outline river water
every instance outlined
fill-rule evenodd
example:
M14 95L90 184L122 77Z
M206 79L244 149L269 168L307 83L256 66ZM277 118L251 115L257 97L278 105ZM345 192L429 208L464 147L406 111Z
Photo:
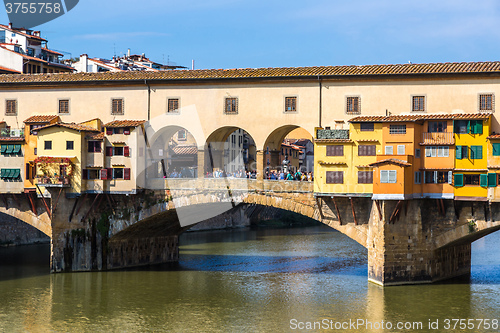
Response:
M178 265L163 265L133 270L91 273L48 274L50 246L39 245L0 249L0 332L295 332L318 331L357 332L497 332L500 313L500 233L489 235L473 244L473 264L470 284L462 282L442 284L382 288L367 282L367 251L357 243L325 226L285 229L248 229L187 233L181 236L180 260ZM452 319L474 319L468 322L469 328L460 329L461 322Z

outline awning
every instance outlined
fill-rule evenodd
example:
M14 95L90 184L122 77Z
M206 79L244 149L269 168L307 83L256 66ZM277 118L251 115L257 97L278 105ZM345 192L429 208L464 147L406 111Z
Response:
M1 145L1 152L0 150L1 154L5 154L5 153L7 149L7 145Z
M12 153L14 149L14 145L7 145L7 150L6 148L5 154L10 154Z
M21 150L21 145L16 144L15 146L14 144L13 152L11 153L15 154L19 154Z
M16 179L20 177L20 169L1 169L0 172L0 177L4 179Z

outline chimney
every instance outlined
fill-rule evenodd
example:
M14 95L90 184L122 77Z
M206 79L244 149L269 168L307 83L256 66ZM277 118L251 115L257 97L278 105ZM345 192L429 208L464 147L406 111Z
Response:
M194 70L194 66L196 66L194 64L195 62L193 58L192 60L192 70Z
M130 48L128 48L127 53L127 58L130 58L130 52L131 52Z
M83 54L81 55L80 56L80 65L83 73L88 71L88 56L87 54Z
M12 29L12 24L13 23L9 22L9 29Z

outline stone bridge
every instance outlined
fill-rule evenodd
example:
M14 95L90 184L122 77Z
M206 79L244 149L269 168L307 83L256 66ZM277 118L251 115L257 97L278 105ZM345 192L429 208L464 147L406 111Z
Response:
M51 272L103 270L137 266L178 260L178 236L192 225L228 211L241 204L252 204L270 206L294 212L317 220L341 232L368 249L369 281L384 285L415 283L428 283L470 273L471 242L500 229L500 205L495 203L424 199L403 201L374 201L368 197L336 197L314 196L312 182L262 180L227 178L198 178L194 179L152 179L150 185L156 190L144 190L135 195L97 194L85 194L76 198L67 198L61 188L48 188L51 198L31 198L36 204L32 205L20 195L3 195L0 212L14 216L42 231L52 238Z

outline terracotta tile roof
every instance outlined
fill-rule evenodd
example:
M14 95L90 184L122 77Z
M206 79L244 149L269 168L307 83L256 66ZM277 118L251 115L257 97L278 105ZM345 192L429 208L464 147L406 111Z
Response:
M15 74L22 74L22 73L16 70L11 69L6 67L0 66L0 72L7 72Z
M48 53L54 54L56 55L63 56L63 54L49 49L44 47L40 48Z
M24 142L25 140L25 138L23 137L0 137L0 142Z
M378 116L358 116L353 118L348 121L352 123L355 122L411 122L431 120L448 120L465 119L487 119L491 117L492 113L486 113L483 112L479 113L470 113L436 114L405 115Z
M104 133L102 132L96 134L92 133L87 136L87 139L92 140L103 140L104 138Z
M359 142L379 142L379 140L377 139L359 139L355 141Z
M34 115L24 120L24 123L48 123L53 120L57 118L59 118L59 116L55 115Z
M487 139L494 140L499 140L500 138L500 134L493 134L489 136L488 135Z
M53 123L55 124L51 124L38 128L37 131L39 131L50 127L59 126L57 127L62 127L78 131L80 131L99 132L99 130L95 128L78 124L74 123Z
M19 30L18 28L14 28L10 29L9 26L1 24L0 23L0 27L12 32L14 32L21 35L25 36L29 38L36 39L42 41L46 41L46 40L38 36L33 35L25 33Z
M139 126L145 122L144 120L117 120L113 121L102 126L111 128L126 127L135 127Z
M314 139L314 142L317 143L352 143L353 141L349 139Z
M395 164L400 166L407 167L411 166L411 163L409 163L406 161L398 159L390 158L391 159L387 159L379 161L369 164L369 166L378 166L384 164Z
M318 164L325 165L347 165L347 163L345 162L332 162L318 161Z
M165 81L219 79L253 79L258 78L277 79L306 78L315 79L319 76L334 78L346 78L374 76L431 75L470 74L500 74L500 61L493 62L447 63L410 64L347 66L326 66L279 68L216 69L184 70L174 70L154 72L144 71L128 71L120 73L113 72L99 73L49 74L44 74L33 76L17 76L5 75L0 78L0 83L28 82L41 83L96 81L141 81L147 80L154 81Z
M190 155L197 154L198 150L196 146L192 145L179 145L171 149L177 155Z

